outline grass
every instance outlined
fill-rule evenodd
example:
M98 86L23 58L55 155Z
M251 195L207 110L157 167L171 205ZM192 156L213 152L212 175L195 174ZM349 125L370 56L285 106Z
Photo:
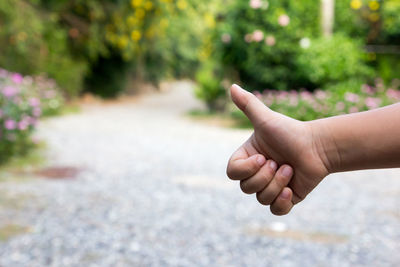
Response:
M25 178L23 174L37 168L45 165L45 160L44 151L47 145L43 142L37 145L32 149L24 155L12 157L11 159L1 165L0 166L0 182L8 181L11 179L15 180L17 178L20 180Z
M73 101L74 102L69 102L64 105L59 115L63 115L74 114L79 113L81 110L81 108L79 104L78 103Z
M246 117L239 114L236 116L232 113L224 112L224 113L205 110L194 109L188 112L187 114L191 119L210 125L231 128L249 129L253 127L252 126Z

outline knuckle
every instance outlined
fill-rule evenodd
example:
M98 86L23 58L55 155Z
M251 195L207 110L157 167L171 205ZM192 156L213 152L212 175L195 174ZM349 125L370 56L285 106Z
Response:
M274 173L268 168L263 174L263 179L268 183L270 183L272 180L274 176Z
M282 188L287 185L290 179L287 177L282 175L278 175L275 179L276 181L276 185L277 183L278 188Z

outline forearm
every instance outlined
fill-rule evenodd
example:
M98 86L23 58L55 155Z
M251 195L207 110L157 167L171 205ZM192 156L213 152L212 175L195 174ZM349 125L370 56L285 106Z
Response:
M318 136L320 149L324 155L323 157L329 173L364 169L387 168L400 167L400 103L394 105L370 111L334 117L313 121L311 123Z

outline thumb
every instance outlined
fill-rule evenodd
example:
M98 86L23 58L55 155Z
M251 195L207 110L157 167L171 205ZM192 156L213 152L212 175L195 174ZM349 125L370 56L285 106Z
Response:
M251 93L243 89L239 85L233 84L231 88L231 97L233 101L239 109L243 111L250 120L254 126L259 125L266 119L272 115L273 111L271 110L265 105L255 96Z

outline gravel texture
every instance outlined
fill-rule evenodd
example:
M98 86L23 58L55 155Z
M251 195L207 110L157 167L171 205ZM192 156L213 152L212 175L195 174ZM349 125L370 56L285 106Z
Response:
M44 121L41 125L39 134L48 142L49 165L80 168L81 172L74 178L61 180L33 178L22 181L9 180L0 183L0 225L21 225L27 230L9 239L0 241L0 266L244 266L400 266L400 170L376 170L331 175L302 203L294 208L290 215L282 217L271 216L269 209L258 204L254 197L241 193L238 184L225 177L225 166L230 155L250 134L250 130L237 130L208 125L194 121L184 115L187 110L199 105L193 98L190 83L178 82L169 91L142 97L135 101L116 104L86 106L81 114L75 114ZM5 198L19 201L14 205L7 205Z

